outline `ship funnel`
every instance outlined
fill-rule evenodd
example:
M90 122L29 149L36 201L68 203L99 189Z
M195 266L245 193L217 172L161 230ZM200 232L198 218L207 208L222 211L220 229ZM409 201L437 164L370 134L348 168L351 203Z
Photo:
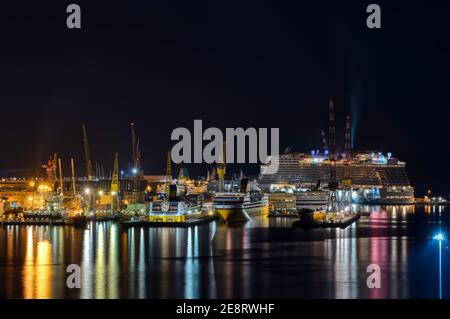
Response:
M245 192L247 191L248 179L249 178L243 178L242 180L241 178L240 187L240 192L246 193Z
M169 201L173 201L177 199L177 185L173 184L172 184L170 185L169 186Z

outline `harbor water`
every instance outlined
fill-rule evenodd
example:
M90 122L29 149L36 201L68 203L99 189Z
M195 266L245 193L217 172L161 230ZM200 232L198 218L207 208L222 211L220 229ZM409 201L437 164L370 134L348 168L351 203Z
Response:
M439 245L432 237L439 229L446 233L450 212L446 207L400 206L378 207L363 207L371 212L370 217L364 217L345 229L297 229L290 227L295 219L259 216L246 223L225 225L216 221L188 228L121 228L120 224L112 222L91 222L85 230L66 226L0 226L0 298L438 298ZM450 270L448 242L444 241L442 246L443 298L450 298ZM72 263L81 267L81 288L69 289L66 284L66 269ZM379 265L381 287L370 289L367 284L367 267L372 264Z

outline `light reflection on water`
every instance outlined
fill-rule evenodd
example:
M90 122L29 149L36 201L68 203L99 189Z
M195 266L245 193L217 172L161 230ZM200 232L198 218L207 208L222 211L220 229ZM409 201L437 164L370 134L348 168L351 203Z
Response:
M361 209L372 212L370 217L362 217L360 221L345 229L320 229L304 230L291 228L292 219L260 217L241 225L224 225L215 222L190 228L138 228L122 229L119 224L105 222L91 223L87 229L51 226L4 226L0 228L0 298L257 298L283 297L288 298L379 298L436 297L435 280L436 250L427 236L441 220L444 225L448 218L443 208L403 206L377 207L368 206ZM66 284L66 266L73 263L81 265L82 289L67 289ZM370 264L379 264L382 270L381 289L368 289L366 267ZM447 263L447 249L443 249L443 262ZM444 282L444 298L448 290Z

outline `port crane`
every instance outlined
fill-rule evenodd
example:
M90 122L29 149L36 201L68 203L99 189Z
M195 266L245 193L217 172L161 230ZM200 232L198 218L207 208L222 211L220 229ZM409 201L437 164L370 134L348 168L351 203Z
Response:
M111 194L112 198L111 205L111 211L114 212L114 210L118 210L120 209L119 200L119 194L120 188L119 181L118 154L116 151L114 159L114 165L111 182Z
M218 188L219 186L219 192L223 192L224 190L224 179L226 172L226 142L224 142L222 151L219 155L219 158L217 162L217 174L219 179L219 183Z
M135 127L134 123L131 123L132 145L133 167L133 172L136 176L141 174L141 157L139 145L139 140L136 136Z
M344 169L344 176L342 181L343 189L343 195L342 202L346 207L350 207L350 212L352 207L352 183L350 171L351 151L352 145L351 147L350 126L350 116L347 116L346 119L345 142L345 155L346 159Z
M92 162L90 158L90 152L88 138L86 126L83 123L82 128L83 134L84 148L84 149L86 164L87 175L88 181L92 181L93 179L93 171Z
M168 199L170 192L170 187L172 178L171 165L171 152L169 151L167 152L166 167L166 177L165 192Z
M328 186L329 192L329 196L327 204L327 214L332 214L339 211L337 200L337 193L338 185L336 177L336 154L335 146L336 148L335 137L335 133L334 110L334 103L333 98L330 98L329 105L329 149L330 171L330 180Z

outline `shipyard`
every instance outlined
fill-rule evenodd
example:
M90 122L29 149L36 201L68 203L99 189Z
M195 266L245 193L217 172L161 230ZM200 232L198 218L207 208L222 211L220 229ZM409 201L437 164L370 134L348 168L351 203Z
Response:
M329 100L329 123L328 135L321 131L322 148L306 153L297 153L287 149L280 155L268 155L266 163L261 163L259 175L248 178L241 169L239 175L226 176L230 150L225 145L234 145L234 140L219 143L223 149L219 149L216 164L212 164L205 175L195 179L190 178L186 167L181 166L178 175L172 176L172 152L167 152L165 175L144 175L138 137L134 123L130 124L131 167L119 167L119 153L111 157L113 170L106 175L103 164L97 163L93 168L86 125L81 126L84 155L85 176L75 176L74 158L63 160L55 152L43 166L41 176L25 178L12 177L0 180L0 196L2 200L0 215L2 224L52 224L85 226L88 220L109 220L118 222L125 226L135 225L168 226L194 226L217 218L222 222L243 222L251 220L253 215L276 217L299 217L306 214L312 214L322 221L354 220L352 215L362 213L358 205L415 205L414 187L410 185L405 163L394 157L391 152L357 151L352 148L353 142L350 137L350 117L346 116L343 147L337 147L336 142L334 100ZM64 162L69 162L71 176L62 176ZM424 204L435 205L433 201L425 197L418 201ZM278 169L274 172L269 169L275 162ZM441 200L440 205L445 205L445 201Z
M215 162L204 166L205 175L191 179L187 163L174 164L171 150L164 154L165 170L157 175L146 175L143 163L141 140L135 122L129 124L129 145L132 151L127 154L112 153L109 165L93 159L87 125L80 125L79 139L83 152L83 161L62 157L55 151L39 169L39 174L27 176L7 176L0 179L0 240L5 244L0 246L0 255L9 258L26 246L25 260L35 260L37 266L52 262L63 263L64 250L52 257L57 248L76 252L71 258L84 274L84 283L75 293L67 288L54 293L58 271L51 268L39 273L32 271L25 274L21 295L26 298L52 298L56 297L83 298L215 298L246 297L248 292L257 297L271 297L272 288L293 283L291 277L269 283L261 290L243 290L243 294L234 292L237 287L258 287L257 278L246 276L240 284L226 278L233 267L229 263L235 253L246 255L247 246L262 250L261 241L286 250L293 243L298 246L288 259L301 262L300 252L317 256L306 243L321 243L333 249L319 258L329 258L343 252L340 243L348 239L348 254L376 254L369 262L386 263L385 259L376 256L399 256L405 247L396 245L389 248L380 242L384 236L406 236L427 219L433 221L446 212L448 201L444 196L434 195L430 189L421 197L417 196L408 176L406 162L397 158L392 151L357 151L351 138L350 116L345 116L344 132L336 134L334 98L328 99L328 133L319 130L322 146L309 152L296 152L288 148L281 154L272 154L259 164L259 173L247 175L242 166L232 167L227 161L229 139L220 143ZM340 298L362 296L376 298L367 292L355 295L349 284L333 296ZM162 289L175 289L182 268L183 288L159 293L152 292L156 284ZM139 277L129 272L130 279L121 279L117 271L133 271L139 261ZM400 297L409 292L386 290L382 297ZM354 268L351 274L343 268L339 274L343 278L356 275ZM181 259L168 265L164 256L177 256ZM10 294L11 279L6 280L6 290L0 290L0 294ZM306 289L289 295L303 298ZM301 276L294 283L305 285L305 277ZM354 236L361 238L361 245L354 244ZM48 283L39 288L35 285L44 280ZM247 272L246 266L240 264L239 271ZM24 243L14 243L15 238L23 238ZM271 252L276 260L280 251ZM317 289L319 296L330 297ZM213 281L205 281L204 276L209 276ZM125 291L118 286L129 285ZM387 221L391 227L382 227ZM276 272L270 271L270 276L276 276ZM258 271L254 264L251 271ZM148 268L151 263L157 268Z

